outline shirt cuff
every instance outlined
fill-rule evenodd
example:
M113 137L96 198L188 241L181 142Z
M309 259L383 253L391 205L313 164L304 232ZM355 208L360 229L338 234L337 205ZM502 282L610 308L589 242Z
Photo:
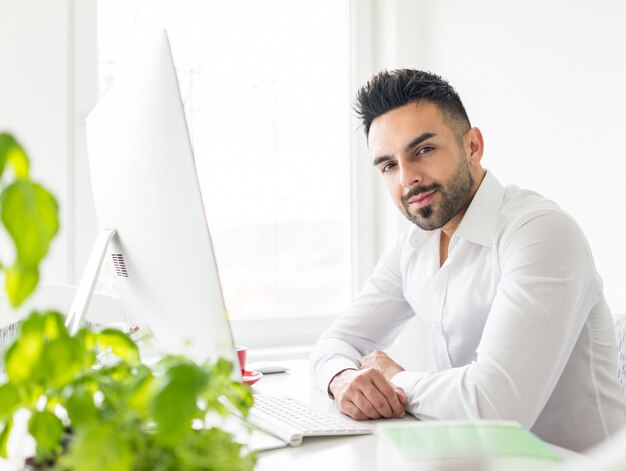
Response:
M334 377L336 375L340 372L347 369L358 369L359 365L352 361L346 358L336 358L325 362L318 376L318 386L324 393L329 394L329 384Z
M428 373L412 371L401 371L391 378L391 383L396 386L401 388L405 393L407 397L409 403L411 402L410 397L415 386L419 381L422 378L428 374Z

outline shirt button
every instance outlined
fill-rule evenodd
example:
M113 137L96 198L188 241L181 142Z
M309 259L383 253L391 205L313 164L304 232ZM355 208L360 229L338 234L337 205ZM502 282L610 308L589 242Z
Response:
M437 329L440 329L442 325L441 322L436 322L432 325Z

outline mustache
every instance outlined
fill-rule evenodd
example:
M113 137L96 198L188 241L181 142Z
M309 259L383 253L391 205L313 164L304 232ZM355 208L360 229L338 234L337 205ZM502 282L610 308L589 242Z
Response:
M406 205L410 199L415 197L422 193L426 193L435 190L440 189L441 185L436 183L428 186L418 186L411 188L407 194L402 197L402 202Z

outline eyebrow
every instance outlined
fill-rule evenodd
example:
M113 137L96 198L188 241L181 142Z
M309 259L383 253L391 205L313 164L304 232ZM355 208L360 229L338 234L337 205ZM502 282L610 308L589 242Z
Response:
M412 140L405 146L404 151L407 152L413 149L424 141L437 135L436 133L430 132L425 132L416 137ZM373 160L373 166L376 166L385 161L391 160L391 156L387 155L383 155L378 157Z

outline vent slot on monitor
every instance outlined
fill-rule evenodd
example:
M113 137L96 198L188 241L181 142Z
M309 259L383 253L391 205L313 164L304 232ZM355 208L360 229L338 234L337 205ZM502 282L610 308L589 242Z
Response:
M118 253L113 253L111 255L115 270L117 276L122 277L128 277L128 274L123 256L122 254Z

